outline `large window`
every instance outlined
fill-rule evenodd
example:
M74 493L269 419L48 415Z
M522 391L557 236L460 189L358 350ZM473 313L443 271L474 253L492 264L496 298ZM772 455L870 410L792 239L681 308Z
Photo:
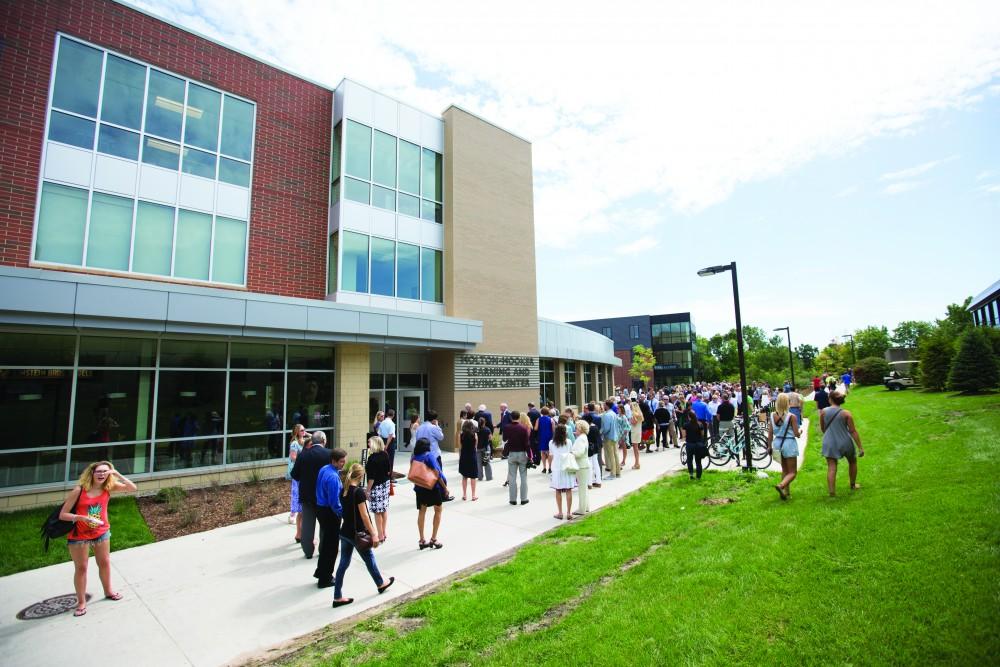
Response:
M441 154L348 119L343 127L344 171L343 195L345 199L410 216L441 223L443 219L443 162ZM335 158L339 161L340 138L334 138ZM339 135L342 125L335 127L335 134ZM334 172L339 175L339 163Z
M335 255L338 247L342 246L340 264L340 290L401 298L438 302L443 302L443 272L441 251L347 231L332 234L330 251ZM331 280L336 276L338 260L331 260Z
M690 343L691 339L690 322L659 323L652 324L652 344Z
M577 375L576 364L573 362L564 362L564 370L565 406L575 405L579 406L579 400L577 392Z
M589 364L583 364L583 391L582 402L584 403L594 399L593 388L593 366Z
M74 480L91 461L107 459L126 474L142 474L250 462L283 460L292 424L330 431L333 425L334 348L327 346L293 345L267 342L228 342L213 340L99 336L64 334L1 332L0 337L0 488Z
M655 352L656 362L657 367L672 368L692 368L692 354L690 350L676 350L674 351L659 351Z
M550 401L554 403L556 401L555 390L555 362L552 360L541 359L539 362L540 402L543 405Z
M253 103L61 35L58 44L47 134L46 174L60 172L48 169L49 160L70 160L60 145L86 149L104 160L78 177L48 176L42 181L35 235L34 259L40 262L209 282L245 285L247 230L246 207L230 208L212 193L232 185L243 189L248 202L252 166L255 110ZM202 193L183 206L161 203L178 200L181 190ZM146 182L153 183L163 199L142 188ZM123 192L134 191L136 182L141 183L137 195L123 196ZM143 164L142 179L122 174L135 174ZM194 179L186 186L180 177Z

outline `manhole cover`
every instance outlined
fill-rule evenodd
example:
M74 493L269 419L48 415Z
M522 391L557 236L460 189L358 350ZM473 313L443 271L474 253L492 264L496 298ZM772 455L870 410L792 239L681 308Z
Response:
M16 618L20 620L31 620L45 618L71 611L76 609L77 599L75 594L66 594L41 601L31 605L17 613ZM89 603L92 596L87 593L86 598Z

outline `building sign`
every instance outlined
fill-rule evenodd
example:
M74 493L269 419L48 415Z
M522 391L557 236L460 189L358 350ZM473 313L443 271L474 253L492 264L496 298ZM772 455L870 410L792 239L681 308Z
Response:
M531 389L537 391L539 384L539 362L537 357L509 355L471 354L460 354L455 357L455 390L464 390Z

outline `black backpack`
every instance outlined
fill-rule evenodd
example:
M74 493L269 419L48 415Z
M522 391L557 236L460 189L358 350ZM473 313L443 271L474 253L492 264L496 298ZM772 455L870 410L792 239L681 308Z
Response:
M41 527L41 537L44 538L44 550L48 552L50 539L56 539L67 535L73 528L75 522L69 521L64 521L59 518L63 504L61 504L53 509ZM71 507L75 508L79 501L82 491L82 487Z
M601 451L603 442L600 426L598 423L592 422L588 434L588 456L593 456L597 454Z

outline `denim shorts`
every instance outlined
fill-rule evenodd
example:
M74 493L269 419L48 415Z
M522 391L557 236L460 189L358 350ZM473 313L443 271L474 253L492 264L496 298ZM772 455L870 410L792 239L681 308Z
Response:
M102 535L97 538L88 540L67 539L69 545L81 544L96 545L96 544L110 540L111 536L111 531L110 529Z

